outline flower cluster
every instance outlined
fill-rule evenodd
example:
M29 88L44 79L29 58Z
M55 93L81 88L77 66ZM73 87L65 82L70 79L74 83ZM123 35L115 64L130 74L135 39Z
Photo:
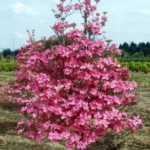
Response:
M124 128L129 128L133 130L137 129L142 123L139 117L129 118L127 114L119 110L119 106L126 105L133 102L134 98L133 92L136 87L136 83L133 81L128 81L129 77L130 77L127 69L122 67L118 64L117 59L112 56L120 55L120 50L117 49L115 44L106 45L102 40L89 38L89 30L92 31L92 36L100 35L100 31L101 25L106 21L106 17L99 18L98 12L90 21L84 23L84 30L73 29L64 34L63 30L71 26L67 22L60 20L52 27L59 37L60 33L62 38L72 41L68 46L61 40L59 45L56 45L48 49L45 49L44 44L44 40L41 40L41 43L33 41L26 46L22 47L17 59L18 63L18 68L15 82L12 87L8 91L8 93L13 95L16 102L22 104L23 106L21 110L22 113L28 115L28 119L20 121L17 126L19 134L23 132L29 137L40 141L44 139L55 141L66 140L66 146L71 148L75 147L79 149L83 150L90 144L96 141L98 137L104 135L107 130L111 129L117 132L121 131ZM83 0L83 2L77 3L68 7L63 6L64 1L61 0L61 3L57 6L61 16L68 14L73 9L82 11L86 20L87 20L91 13L96 12L96 6L93 7L90 0Z

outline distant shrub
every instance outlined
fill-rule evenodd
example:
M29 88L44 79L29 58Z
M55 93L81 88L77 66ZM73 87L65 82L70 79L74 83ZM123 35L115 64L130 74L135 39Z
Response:
M146 62L147 67L150 68L150 62Z
M121 65L122 67L126 67L129 68L129 63L127 62L122 62Z
M135 62L130 62L129 64L129 68L131 71L135 71L136 65L135 67Z
M9 60L9 61L5 59L4 59L0 61L0 71L13 71L15 69L16 63L14 60Z
M138 65L135 65L134 67L134 71L139 72L140 70Z
M141 71L145 73L148 73L149 71L149 69L147 65L145 64L142 65L142 70Z
M6 65L3 71L7 71L6 72L10 71L8 66Z
M1 65L0 67L0 73L2 70Z
M121 62L121 66L126 67L130 70L133 71L139 72L140 71L146 73L148 73L150 70L150 62L138 62L132 61L130 62Z

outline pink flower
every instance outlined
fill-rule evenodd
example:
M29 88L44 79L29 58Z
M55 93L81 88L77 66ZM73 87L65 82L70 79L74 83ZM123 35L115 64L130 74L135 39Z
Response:
M83 7L84 6L80 3L76 3L74 6L74 9L77 10L81 10Z
M101 30L107 20L107 16L102 16L98 13L96 13L96 7L91 0L82 0L77 3L66 5L65 0L61 0L57 7L57 11L53 11L57 21L52 27L53 30L56 36L47 40L45 36L40 42L35 40L33 32L29 38L28 45L22 47L17 57L17 68L15 82L11 84L7 91L8 100L10 96L14 97L12 101L23 106L21 109L21 113L25 115L25 120L18 122L17 128L19 135L24 133L31 138L40 141L44 139L48 139L54 141L66 141L66 146L70 148L77 148L82 150L86 149L88 145L96 141L101 136L111 129L115 132L119 132L125 128L128 128L134 131L142 124L142 120L138 117L131 117L119 109L118 108L133 102L135 95L134 91L138 85L133 81L129 80L130 76L127 68L122 68L118 63L115 57L121 54L120 50L117 48L116 44L107 45L101 38ZM68 16L69 16L75 11L80 11L84 20L82 24L83 29L75 29L75 23L66 21ZM50 46L46 43L50 41ZM108 55L104 55L107 51Z

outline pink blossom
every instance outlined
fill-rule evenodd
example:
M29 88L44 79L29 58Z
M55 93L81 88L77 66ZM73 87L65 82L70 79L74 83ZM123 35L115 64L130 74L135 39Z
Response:
M71 148L75 148L83 150L87 148L88 145L96 141L101 136L105 134L110 129L116 132L119 132L125 128L128 128L134 131L142 124L142 120L138 117L129 117L128 114L118 109L121 106L127 105L133 102L135 95L134 91L138 85L134 81L130 81L129 71L125 68L121 67L115 57L121 54L121 52L115 44L106 45L104 41L101 38L101 29L105 24L107 20L107 16L102 16L98 13L96 13L96 5L93 5L91 0L83 0L79 3L66 5L65 1L61 0L57 7L57 11L53 12L58 21L52 27L60 44L54 45L56 39L47 39L44 37L40 42L36 42L34 36L30 34L28 45L22 47L17 57L17 62L18 64L16 74L15 81L9 88L6 95L14 97L12 101L24 105L21 109L21 113L28 117L24 120L22 120L18 123L17 128L19 134L25 133L25 135L35 140L40 141L44 139L48 139L54 141L66 141L66 147ZM75 24L66 21L67 16L69 16L75 11L80 11L83 16L83 29L81 30L75 28ZM45 49L45 42L50 41L50 48ZM105 54L107 50L108 56L105 56Z

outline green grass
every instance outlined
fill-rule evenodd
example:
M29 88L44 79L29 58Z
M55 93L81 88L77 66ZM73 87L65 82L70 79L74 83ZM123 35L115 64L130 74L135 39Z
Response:
M139 83L142 83L140 82L145 83L150 83L150 73L136 72L131 72L131 78Z
M131 76L133 80L135 80L139 83L140 83L138 88L136 92L137 94L137 98L136 96L137 103L128 107L124 107L124 111L128 111L130 115L130 113L141 116L144 122L144 125L134 133L128 132L130 131L125 130L122 132L117 134L110 131L103 137L102 137L95 143L91 145L86 149L89 150L150 150L150 73L147 74L139 72L140 73L132 72L131 71ZM8 102L0 102L0 150L65 150L65 146L60 143L55 143L48 141L44 141L40 143L37 143L36 141L28 139L23 136L17 135L15 128L18 120L23 117L19 112L19 107L16 105L12 103ZM13 80L14 76L14 72L0 72L0 84L2 88L5 85L10 81L8 80Z
M3 79L10 80L8 79L13 79L15 74L15 71L7 72L2 71L1 73L0 71L0 81L2 81Z
M8 82L14 79L15 72L13 71L9 72L5 72L3 71L1 72L0 73L0 87L1 87L5 86Z

